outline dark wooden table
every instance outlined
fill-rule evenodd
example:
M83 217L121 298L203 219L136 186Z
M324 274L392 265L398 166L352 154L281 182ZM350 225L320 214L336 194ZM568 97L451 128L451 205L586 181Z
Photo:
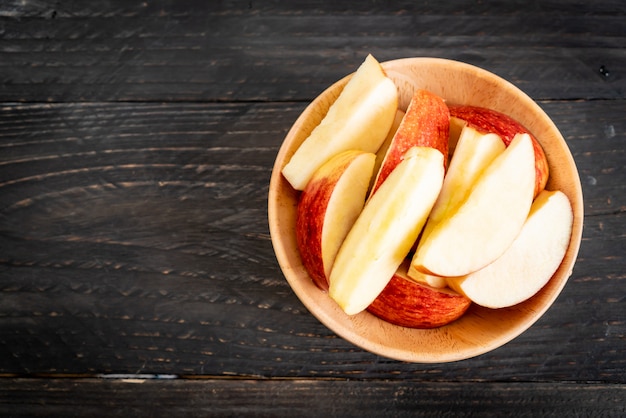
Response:
M438 1L425 2L253 1L35 1L5 0L0 3L0 416L416 416L624 416L626 412L626 189L626 5L622 0L526 2ZM328 85L354 70L369 52L381 61L412 56L433 56L460 60L488 69L516 84L540 104L562 130L578 166L586 203L583 241L574 273L557 302L537 324L505 347L469 360L446 364L410 364L379 357L342 340L313 317L291 291L275 260L267 223L267 193L272 164L285 133L305 106Z

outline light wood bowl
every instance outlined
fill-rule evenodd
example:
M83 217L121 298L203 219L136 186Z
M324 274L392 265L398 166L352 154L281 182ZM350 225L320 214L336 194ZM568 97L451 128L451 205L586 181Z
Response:
M579 175L573 158L564 139L553 122L533 100L512 84L489 72L471 65L451 60L432 58L407 58L382 63L387 74L396 84L400 93L400 108L405 110L416 87L426 89L441 96L449 103L482 106L500 111L518 120L535 135L544 148L551 169L547 189L563 191L570 198L574 213L573 231L568 249L562 264L546 286L532 298L513 307L495 310L473 305L461 319L440 328L427 330L405 328L390 324L366 312L353 316L346 315L327 294L314 285L303 266L296 246L295 225L298 194L281 175L281 170L301 143L321 120L350 77L346 76L328 88L307 107L289 131L278 153L271 177L268 204L270 233L277 260L290 286L309 311L321 322L341 337L370 352L389 358L408 362L429 363L458 361L483 354L502 346L524 332L544 314L556 299L571 275L581 241L583 222L583 199Z

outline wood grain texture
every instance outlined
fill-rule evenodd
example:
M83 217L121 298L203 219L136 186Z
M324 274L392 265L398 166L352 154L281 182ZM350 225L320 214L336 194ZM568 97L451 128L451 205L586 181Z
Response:
M485 417L545 417L586 416L590 410L593 416L620 417L626 412L623 400L626 395L626 385L616 385L560 383L506 385L501 383L474 382L470 385L442 382L426 384L408 380L400 381L320 380L231 380L226 382L217 380L108 380L71 379L5 379L0 387L0 414L11 417L74 416L106 417L165 416L251 416L282 417L286 416L315 417L323 416L364 417L446 416L467 417L479 415ZM102 392L115 394L102 402Z
M623 97L626 85L623 22L626 11L621 2L607 2L597 6L556 2L528 7L525 2L481 3L448 2L444 5L403 3L361 2L330 6L320 2L304 2L296 6L273 2L232 1L228 2L108 2L101 5L82 3L65 6L55 2L26 3L14 1L3 7L0 43L2 99L8 101L95 101L124 100L228 101L310 100L339 77L354 70L369 52L382 61L403 57L433 56L460 60L483 67L514 82L535 99L590 99Z
M35 1L7 0L0 3L0 416L266 415L401 416L420 414L435 416L624 416L626 371L625 189L626 107L626 5L621 0L388 2L266 1ZM368 52L383 60L414 56L448 57L483 67L517 84L546 110L566 138L579 170L585 199L585 224L579 257L570 281L548 313L524 334L498 350L464 362L427 365L401 363L370 354L337 337L306 311L287 284L277 264L267 227L267 191L273 160L288 129L312 98L338 79L353 71Z
M159 373L289 377L372 377L417 376L427 380L496 378L500 381L582 380L624 382L625 327L623 310L624 276L623 194L612 178L624 178L623 150L611 148L623 138L622 102L542 103L569 141L583 180L586 217L582 248L570 283L547 315L521 337L497 351L467 362L447 365L409 365L378 358L342 341L307 313L288 286L275 262L267 225L266 194L272 162L288 127L302 110L302 104L7 104L0 116L3 151L0 155L0 247L2 303L0 307L0 370L9 373ZM593 123L570 123L585 114ZM609 124L622 134L604 135Z

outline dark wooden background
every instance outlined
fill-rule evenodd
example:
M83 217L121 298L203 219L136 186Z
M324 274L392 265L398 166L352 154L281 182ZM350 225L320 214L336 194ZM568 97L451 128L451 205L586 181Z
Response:
M624 416L626 412L626 189L626 5L622 0L580 1L282 1L57 1L1 0L0 5L0 416L413 416ZM408 364L370 354L341 339L314 318L291 291L275 260L267 223L267 192L273 161L286 132L309 101L336 80L353 71L369 52L381 61L412 56L432 56L460 60L488 69L516 84L540 104L560 128L578 165L585 198L584 238L574 273L557 302L537 324L504 347L470 360L446 364Z

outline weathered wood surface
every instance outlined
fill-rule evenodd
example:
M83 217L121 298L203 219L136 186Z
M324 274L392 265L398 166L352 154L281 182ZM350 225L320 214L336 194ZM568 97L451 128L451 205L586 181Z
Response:
M8 0L0 4L0 416L106 415L99 405L109 406L118 416L149 415L160 407L184 415L282 414L288 410L309 415L350 415L356 403L373 416L409 414L418 410L428 415L575 415L624 416L626 373L626 236L626 155L626 6L621 2L426 2L301 2L193 1L24 2ZM273 160L290 125L314 96L358 65L368 52L383 60L413 56L436 56L461 60L489 69L514 82L538 101L563 132L578 166L585 198L585 225L582 245L573 276L554 306L529 331L500 349L471 360L439 365L406 364L372 355L340 339L309 314L286 284L274 257L267 224L267 191ZM118 380L119 376L165 375L168 379L148 379L141 385Z
M174 363L178 373L307 376L390 376L397 372L398 363L377 364L376 373L370 373L368 361L380 361L334 336L306 312L288 286L275 262L267 225L266 194L272 163L285 130L303 108L302 104L19 104L5 106L0 123L12 136L1 157L3 211L0 219L2 255L2 318L6 354L0 357L0 369L12 373L170 372ZM497 361L507 367L496 370L500 378L532 379L540 368L542 378L602 380L602 373L617 382L624 378L624 347L623 298L616 290L623 289L624 242L623 231L624 186L610 179L623 171L623 151L611 149L616 137L599 137L568 121L586 114L621 133L626 127L618 101L600 103L578 102L565 106L547 102L546 107L569 140L583 180L587 216L584 240L574 275L557 303L540 323L519 339L470 367L404 366L402 370L428 370L458 378L478 378ZM346 354L364 365L344 363ZM533 367L518 371L519 361ZM589 365L589 357L584 352L599 359ZM570 366L584 358L585 364Z
M152 100L218 101L249 100L260 101L309 100L341 76L353 71L367 53L372 53L380 60L417 56L433 56L460 60L483 67L507 78L536 99L623 99L626 86L624 36L624 18L626 7L621 0L601 2L539 2L529 5L527 1L501 2L400 2L393 5L382 2L299 2L298 6L285 2L232 1L228 2L176 1L164 2L115 0L94 6L93 2L66 5L62 2L7 0L2 8L2 42L0 47L3 101L55 101Z
M626 385L559 383L523 383L512 385L495 382L462 384L449 382L429 383L407 380L262 380L230 380L227 385L215 379L189 380L146 380L141 377L127 380L63 379L13 380L9 389L0 384L0 396L11 401L0 403L0 415L16 417L59 416L70 417L87 416L94 417L168 416L168 411L176 410L176 417L199 416L236 416L361 417L365 416L388 417L440 416L469 417L525 417L624 416L626 409L623 399L626 395ZM17 411L11 407L24 403L32 403L28 410Z

